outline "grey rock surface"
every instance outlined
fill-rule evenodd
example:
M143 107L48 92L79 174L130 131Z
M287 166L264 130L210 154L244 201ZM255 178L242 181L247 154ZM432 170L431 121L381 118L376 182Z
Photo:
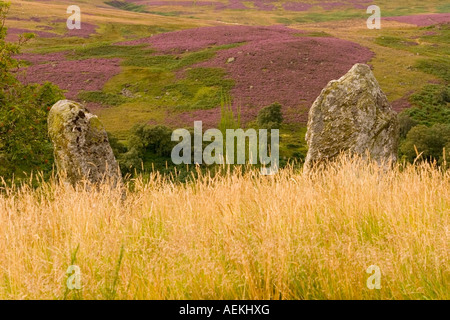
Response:
M99 119L88 111L84 106L75 102L67 100L61 100L52 106L48 118L48 125L49 135L53 144L56 164L59 175L66 178L70 183L75 184L85 178L92 183L97 184L102 182L106 182L115 186L121 182L121 177L119 167L112 150L105 130Z
M330 81L313 104L309 112L306 140L309 148L305 162L305 170L310 169L314 163L333 159L343 151L358 154L365 158L369 155L371 160L375 160L380 164L385 164L396 161L397 155L399 132L397 116L392 109L385 95L382 91L369 66L362 64L355 64L350 71L339 79Z

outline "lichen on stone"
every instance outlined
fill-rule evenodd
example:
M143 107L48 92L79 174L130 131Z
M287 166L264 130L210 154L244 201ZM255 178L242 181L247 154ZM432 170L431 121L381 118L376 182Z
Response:
M54 147L55 160L58 174L66 179L71 183L75 185L81 180L85 179L94 184L98 184L104 182L108 182L115 186L121 182L120 170L108 140L107 134L99 119L82 105L73 101L65 100L60 100L50 110L48 118L48 131Z
M337 80L330 81L313 104L309 112L308 127L306 138L309 148L305 163L305 169L309 169L316 163L326 160L331 160L342 152L348 152L359 155L365 158L368 154L372 160L376 160L380 165L396 161L398 142L398 126L396 113L392 109L385 95L382 91L369 66L362 64L355 64L349 72Z

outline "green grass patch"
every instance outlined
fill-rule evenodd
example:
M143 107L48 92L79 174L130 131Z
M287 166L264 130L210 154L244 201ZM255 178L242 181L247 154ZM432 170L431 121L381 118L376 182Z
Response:
M293 21L300 23L325 22L328 21L335 21L355 19L367 19L369 16L362 10L357 11L349 10L342 11L322 12L310 12L298 17L293 18Z
M436 11L439 13L449 13L450 11L450 3L446 2L448 3L445 3L436 7Z
M130 134L130 129L137 124L145 124L151 122L163 123L165 116L166 108L157 104L151 100L146 101L144 100L137 100L132 102L128 102L114 107L102 109L98 111L99 118L104 125L106 130L111 133L121 141L126 141Z
M373 41L377 44L387 47L394 48L394 49L407 50L412 46L417 46L418 44L417 42L398 37L392 36L381 36L377 38Z
M379 5L381 9L381 12L382 16L387 17L410 15L423 13L427 13L431 12L429 7L421 6L412 6L412 5L401 7L396 7L392 9L386 9L388 10L383 9L383 6Z
M126 98L119 94L105 93L107 92L97 91L83 91L78 94L78 99L82 101L89 102L93 102L103 104L109 106L116 106L122 104L126 102Z
M79 49L75 51L70 54L69 58L74 59L101 58L122 58L130 60L139 59L140 57L148 55L154 52L154 50L146 49L144 45L134 46L127 46L113 45L109 43L99 43L97 44L89 45Z
M437 57L439 58L427 59L421 59L416 62L415 67L422 71L426 73L432 74L438 77L444 79L448 83L450 80L450 61L448 57Z
M400 32L395 30L393 31L386 31L383 35L376 38L374 42L379 45L396 49L408 51L416 54L428 56L440 55L441 56L450 56L450 25L441 25L439 26L432 26L421 28L419 32L416 30L404 31Z
M421 28L419 32L416 30L400 31L388 31L382 36L375 38L374 42L379 45L395 49L409 52L415 54L417 58L412 67L418 70L438 77L448 82L450 78L450 63L448 58L450 55L450 26L446 25L432 26Z
M288 18L282 17L278 17L274 20L278 23L280 23L286 25L291 25L293 22L293 20Z
M225 79L226 73L223 69L215 68L196 68L187 70L187 74L186 78L181 80L174 84L165 87L166 92L169 92L172 97L178 97L176 108L183 110L210 109L220 105L222 93L230 90L234 84L234 81L230 79Z
M199 62L205 61L212 58L218 50L235 47L242 44L235 44L219 46L193 52L188 52L177 55L154 55L154 50L145 45L129 46L114 45L106 42L89 45L79 48L71 53L69 57L71 59L104 58L124 58L122 66L129 66L147 68L157 68L168 71L180 69Z
M226 73L223 69L209 68L197 68L187 69L184 78L178 79L173 71L160 67L124 67L123 72L112 79L106 84L103 91L112 93L118 92L125 87L139 97L118 106L101 110L100 117L106 128L121 140L125 140L134 124L139 123L145 123L151 121L163 124L168 110L176 110L181 112L186 110L205 109L213 108L220 105L221 92L229 92L235 82L226 78Z
M38 38L32 41L28 44L24 46L24 49L27 49L34 53L39 54L56 53L54 52L69 51L76 50L84 45L90 41L90 40L82 38L72 37L67 38Z
M157 25L137 25L115 24L101 24L97 29L97 33L92 35L88 38L69 37L67 38L37 38L25 46L26 49L32 50L33 53L43 54L62 51L68 51L72 53L74 59L80 59L92 57L115 57L118 55L127 56L137 52L132 47L143 47L146 45L138 46L116 46L112 43L146 37L159 33L170 32L180 27L175 25L165 28Z
M280 128L280 142L279 146L280 160L280 165L285 165L288 159L295 159L300 161L304 161L307 153L308 148L306 142L305 137L307 129L305 125L301 124L283 123Z
M450 124L450 85L443 85L431 84L426 86L419 92L412 95L409 100L415 106L404 111L408 115L419 124L423 124L429 126L431 126L436 123Z
M146 11L147 13L163 16L173 17L174 16L179 16L180 14L180 12L176 11L163 12L159 11Z
M125 66L148 67L155 67L160 68L166 70L176 70L199 62L208 60L214 56L217 49L207 49L202 51L194 52L184 53L180 55L150 55L142 54L134 55L128 59L122 64Z
M146 12L145 8L147 8L143 5L140 5L123 1L113 0L115 1L106 1L105 4L109 5L118 9L135 12L139 12L142 13Z
M153 97L160 95L163 87L176 81L174 73L160 68L125 67L124 67L121 73L113 78L107 83L105 84L104 91L113 93L114 92L119 92L125 87L134 93L138 93Z
M306 35L302 34L299 34L299 36L316 37L333 37L332 35L323 31L316 31L308 33Z
M108 24L102 24L97 30L98 35L96 36L97 38L95 42L102 41L102 42L109 41L111 42L139 38L148 37L155 34L173 31L178 29L182 27L174 24L169 26L153 25L136 25L122 24L110 23Z

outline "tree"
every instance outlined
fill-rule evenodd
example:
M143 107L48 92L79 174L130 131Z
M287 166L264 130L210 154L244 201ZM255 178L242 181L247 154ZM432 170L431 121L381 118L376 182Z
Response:
M401 144L400 149L401 154L405 156L411 163L417 157L416 148L419 153L422 153L422 159L432 161L437 160L439 164L444 161L443 154L444 147L447 153L450 151L450 125L444 124L435 124L430 127L423 125L419 125L412 128L407 135L405 141Z
M270 130L271 129L279 129L283 120L283 116L281 111L281 107L283 107L278 103L276 102L260 110L257 117L257 122L259 127L261 128Z
M406 138L406 137L408 133L412 128L418 124L415 120L410 117L407 113L401 112L403 113L398 114L399 128L399 132L401 139Z
M172 132L168 127L161 125L152 126L139 124L141 125L136 125L132 128L131 135L128 142L128 146L130 150L135 149L142 158L147 152L149 152L160 157L170 157L173 144L171 140L171 136Z
M31 34L25 34L20 37L17 44L10 43L5 40L7 32L5 21L9 8L9 3L0 2L0 175L9 179L14 175L20 178L24 172L35 170L47 172L51 171L53 162L53 149L47 135L47 116L52 104L64 97L61 90L48 82L43 85L23 85L15 77L14 70L20 67L20 63L12 57L19 52L22 45L35 36Z

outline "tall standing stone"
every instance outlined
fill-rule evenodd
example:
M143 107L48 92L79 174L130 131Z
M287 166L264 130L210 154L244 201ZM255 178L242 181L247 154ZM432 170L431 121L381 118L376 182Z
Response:
M326 160L330 160L337 156L341 151L346 151L366 157L368 151L371 159L376 160L379 164L391 161L396 161L398 145L398 126L397 115L392 109L385 95L382 91L369 66L362 64L355 64L350 71L339 79L330 81L310 108L306 140L309 148L305 162L305 169L309 169L314 163Z
M48 120L49 135L52 141L54 148L55 160L58 172L67 178L70 183L75 184L79 181L85 178L92 183L96 184L107 181L114 186L121 182L121 177L118 165L108 140L107 134L103 126L97 117L89 112L85 107L75 102L67 100L62 100L53 105L49 113Z

